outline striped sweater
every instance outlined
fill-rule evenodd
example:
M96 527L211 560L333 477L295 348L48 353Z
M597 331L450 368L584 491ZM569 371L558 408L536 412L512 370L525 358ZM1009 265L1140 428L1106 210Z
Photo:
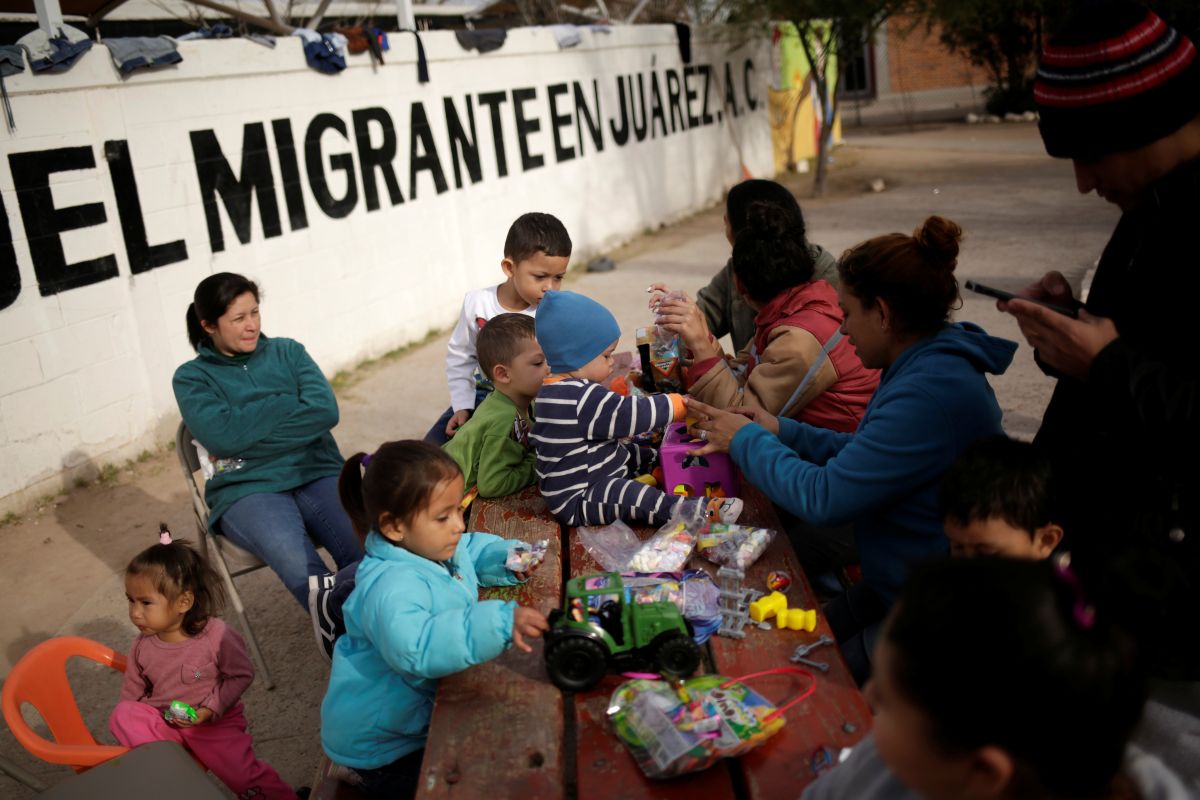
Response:
M634 459L633 445L619 439L648 432L684 417L685 409L681 394L666 394L643 397L623 397L596 383L579 378L551 379L543 385L536 398L538 413L531 437L536 452L539 489L552 513L557 516L583 495L589 486L612 477L626 477L629 473L629 462Z

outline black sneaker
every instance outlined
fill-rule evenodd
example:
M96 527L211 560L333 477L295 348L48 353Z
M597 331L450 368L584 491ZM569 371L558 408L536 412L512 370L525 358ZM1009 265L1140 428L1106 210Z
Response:
M314 636L326 661L331 661L334 646L337 637L342 631L338 630L339 626L331 614L328 602L336 583L335 577L332 573L323 576L309 575L308 607L313 624Z

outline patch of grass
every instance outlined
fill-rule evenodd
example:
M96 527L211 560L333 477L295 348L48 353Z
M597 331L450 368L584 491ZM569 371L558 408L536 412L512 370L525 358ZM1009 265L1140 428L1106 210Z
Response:
M85 478L81 476L79 476L74 479L73 484L75 488L80 489L87 487L89 485L89 481Z
M0 528L5 527L19 523L22 519L21 515L14 513L16 512L8 511L0 521Z
M116 465L110 463L102 466L97 481L102 485L111 485L117 481L120 471Z
M444 329L436 329L430 331L420 339L394 349L378 357L366 359L350 369L337 372L329 382L336 393L340 393L356 385L375 369L387 363L405 355L444 334Z
M139 453L136 459L137 463L144 463L154 458L155 454L149 449L145 449ZM173 441L170 446L173 447Z

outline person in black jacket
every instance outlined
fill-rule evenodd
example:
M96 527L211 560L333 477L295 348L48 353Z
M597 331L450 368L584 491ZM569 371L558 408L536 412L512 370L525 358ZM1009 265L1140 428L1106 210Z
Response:
M1196 330L1200 285L1200 63L1195 44L1140 5L1095 2L1062 28L1044 49L1035 84L1042 138L1050 156L1072 159L1080 193L1094 192L1122 209L1122 217L1102 255L1086 304L1078 303L1060 272L1050 272L1021 295L1078 310L1077 320L1024 299L999 304L1014 315L1045 372L1059 379L1035 442L1048 453L1061 482L1058 494L1067 547L1082 569L1095 569L1129 589L1129 612L1136 615L1143 645L1157 675L1200 680L1200 637L1195 634L1200 612L1200 435L1200 338Z

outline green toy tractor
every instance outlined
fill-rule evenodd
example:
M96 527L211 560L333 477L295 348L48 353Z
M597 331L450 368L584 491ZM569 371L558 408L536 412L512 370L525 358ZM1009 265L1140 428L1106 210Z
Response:
M637 603L632 601L617 572L576 577L567 583L564 609L554 609L549 616L551 628L545 637L545 657L548 674L554 684L565 691L584 691L596 685L611 667L629 669L650 667L662 674L683 677L692 675L700 664L701 652L677 606L670 602Z

